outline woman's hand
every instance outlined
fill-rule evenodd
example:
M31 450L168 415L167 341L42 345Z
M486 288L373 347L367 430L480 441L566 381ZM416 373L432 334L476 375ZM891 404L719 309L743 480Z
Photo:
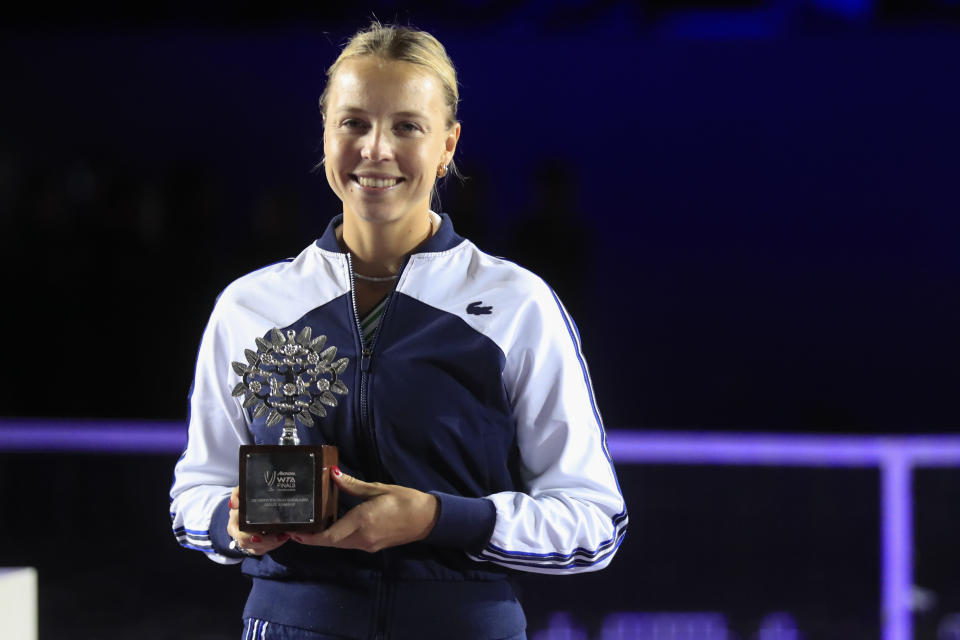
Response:
M433 528L439 515L439 500L433 495L409 488L381 483L367 483L342 473L339 468L333 467L334 480L340 489L365 501L344 514L340 519L324 531L314 534L299 532L290 532L290 537L302 544L361 550L371 552L420 540L426 537Z
M237 549L249 555L262 555L277 548L285 543L289 538L289 534L283 533L274 535L243 532L239 530L239 487L234 487L229 501L230 514L227 528L227 532L236 543Z

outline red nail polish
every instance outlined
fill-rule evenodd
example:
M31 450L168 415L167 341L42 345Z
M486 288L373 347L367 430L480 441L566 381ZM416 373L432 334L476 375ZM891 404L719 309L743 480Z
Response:
M333 465L335 466L332 466L331 470L334 475L334 476L338 477L342 475L342 471L340 469L338 465Z
M302 538L296 535L293 535L292 537L295 541L300 542L304 541L302 539Z
M232 509L234 508L232 503L232 499L231 499L229 500L228 501L228 508Z
M255 535L251 537L252 542L257 543L261 542L262 540L260 536Z

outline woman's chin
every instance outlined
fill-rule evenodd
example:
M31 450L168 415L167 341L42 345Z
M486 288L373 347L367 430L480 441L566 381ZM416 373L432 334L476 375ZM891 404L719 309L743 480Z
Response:
M357 219L365 222L374 223L384 223L389 222L399 217L396 208L383 205L378 206L365 206L349 208L345 210L348 215L352 215Z
M352 216L361 221L372 224L384 224L393 223L412 216L416 216L418 210L423 209L423 215L427 215L429 211L429 206L425 207L405 208L395 204L392 206L387 203L364 203L365 206L345 207L344 211L346 216Z

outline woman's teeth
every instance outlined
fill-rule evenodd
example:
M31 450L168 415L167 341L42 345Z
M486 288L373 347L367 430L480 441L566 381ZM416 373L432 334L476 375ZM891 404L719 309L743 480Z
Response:
M401 180L397 178L387 178L387 179L363 177L364 176L357 176L357 180L360 185L364 187L371 187L378 188L391 187L397 184Z

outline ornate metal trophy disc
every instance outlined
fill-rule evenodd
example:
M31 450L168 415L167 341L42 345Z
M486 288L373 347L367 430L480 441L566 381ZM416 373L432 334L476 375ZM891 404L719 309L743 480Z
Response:
M232 362L232 369L242 380L231 390L234 397L244 396L243 407L252 410L254 418L266 418L266 426L271 427L283 423L278 445L245 445L240 447L240 530L266 533L298 530L317 531L324 529L336 519L337 490L330 475L330 468L337 463L337 448L329 445L300 445L297 424L313 428L315 420L327 416L326 407L337 407L337 395L345 395L349 390L339 377L350 363L346 356L336 360L336 346L325 347L326 336L312 337L312 329L308 326L299 331L272 329L269 339L256 338L257 350L245 349L245 362Z

